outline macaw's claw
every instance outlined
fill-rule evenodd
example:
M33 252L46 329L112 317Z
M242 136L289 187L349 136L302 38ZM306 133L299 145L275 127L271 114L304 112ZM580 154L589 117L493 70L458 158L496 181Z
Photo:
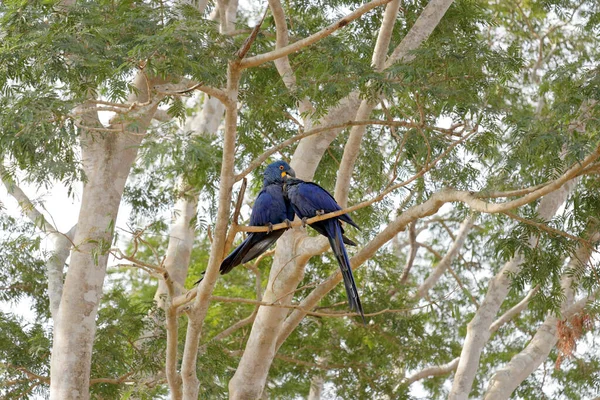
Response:
M272 232L273 230L273 224L271 223L269 223L265 225L268 227L268 228L267 232L268 234Z
M307 222L308 218L306 217L304 217L300 220L302 220L302 227L304 227L305 229Z
M292 222L288 219L286 218L284 221L285 224L286 222L287 228L292 228Z
M323 210L317 210L316 212L316 216L320 216L325 214L325 211Z

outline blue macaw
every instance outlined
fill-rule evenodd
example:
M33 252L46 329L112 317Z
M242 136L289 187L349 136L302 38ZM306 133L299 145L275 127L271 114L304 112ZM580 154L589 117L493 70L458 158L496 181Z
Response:
M284 180L289 176L295 177L294 170L284 161L277 161L268 165L263 174L263 188L254 203L250 219L250 226L270 226L287 221L288 225L291 225L290 221L294 219L294 212L288 199L284 196L283 189ZM244 241L225 258L220 267L221 275L229 272L236 266L248 262L263 253L283 234L286 229L274 230L270 230L266 232L250 232Z
M357 245L352 241L345 237L341 222L343 221L359 229L358 225L346 213L342 215L310 224L316 231L328 238L333 251L341 269L350 308L360 314L366 324L363 310L344 243L352 245ZM296 214L304 222L309 218L337 211L341 209L331 194L316 183L304 181L293 177L287 177L283 190L289 199Z

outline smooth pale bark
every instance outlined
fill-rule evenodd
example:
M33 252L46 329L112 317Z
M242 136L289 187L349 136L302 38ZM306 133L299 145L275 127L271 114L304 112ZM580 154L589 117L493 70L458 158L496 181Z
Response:
M278 332L288 311L275 307L261 307L256 318L242 358L234 376L229 384L230 398L235 399L253 399L259 397L264 387L268 373L276 351L276 340L278 336ZM294 258L296 246L307 238L303 229L295 229L285 234L279 239L271 268L271 272L265 293L264 299L277 299L284 304L289 304L292 298L290 294L302 279L304 268L309 256ZM291 164L300 179L311 180L323 155L330 144L343 129L339 128L320 135L311 136L300 141L292 159ZM353 95L345 99L325 117L320 121L317 127L341 124L351 119L360 103L358 96ZM311 126L312 122L307 118L305 126Z
M188 270L195 237L195 227L191 225L191 221L195 217L199 194L188 187L181 177L178 184L181 194L174 208L174 220L169 233L169 241L164 265L172 282L170 295L176 297L182 293ZM166 374L171 393L172 399L182 399L181 378L177 371L178 357L178 325L177 310L171 306L172 299L167 302L163 301L169 294L169 289L165 279L160 279L155 298L159 306L165 308L167 319L167 341ZM201 112L189 120L184 128L192 130L195 135L210 135L215 134L222 120L224 107L219 100L206 96L203 103Z
M408 385L410 385L415 382L427 378L437 376L441 376L446 375L455 370L459 361L458 357L445 364L429 367L415 373L409 377L407 379L405 383Z
M46 265L48 281L48 292L51 314L53 319L57 319L63 287L63 272L66 261L70 254L73 241L76 231L76 224L70 231L65 234L57 233L51 233L50 238L53 245L52 254Z
M288 312L286 308L272 307L261 307L258 312L249 338L244 353L234 376L229 383L230 399L255 399L260 397L265 385L269 370L276 351L276 338L282 323ZM276 251L270 272L269 280L263 296L263 301L290 304L295 289L303 277L307 257L295 257L288 251ZM284 234L278 241L278 249L282 248L286 249L293 248L295 240L301 236L297 233L290 231Z
M57 318L62 293L63 283L63 271L65 263L70 253L71 248L76 229L76 226L72 227L67 233L60 233L44 216L35 206L21 188L13 182L9 180L4 167L0 165L0 173L2 181L8 192L18 203L24 215L43 232L47 233L52 245L51 255L46 264L46 271L48 282L48 293L51 315L53 319Z
M495 372L491 380L484 398L488 400L497 400L508 399L514 391L546 359L558 341L558 331L557 327L560 320L556 315L550 313L526 347L519 353L514 356L507 365ZM588 246L580 246L566 268L561 280L561 284L565 298L561 306L561 318L567 318L581 311L595 296L587 296L574 303L575 291L573 285L573 276L569 273L574 269L589 264L593 249ZM595 242L600 238L596 233L590 241Z
M509 399L516 388L536 370L548 356L558 341L558 331L557 327L560 319L553 315L549 315L544 322L538 329L536 333L524 350L514 356L506 366L495 373L491 380L488 390L485 395L484 400L500 400ZM583 310L588 303L593 300L594 296L590 296L582 299L563 310L562 316L566 318Z
M274 355L281 344L280 331L288 311L272 307L261 307L255 321L243 355L234 377L229 384L231 399L253 399L261 396ZM296 229L291 233L286 233L278 243L267 288L270 295L287 305L293 297L285 294L296 288L302 277L304 267L309 257L326 249L326 242L319 239L306 238L306 234L300 229ZM300 179L312 180L318 165L328 147L343 129L337 129L300 140L290 164ZM356 118L361 102L358 93L351 93L333 109L314 127L339 124ZM389 45L389 30L398 9L390 6L380 42L379 48L382 53ZM294 83L288 63L285 60L276 64L289 88L293 88ZM271 1L270 5L275 11L278 35L284 35L283 20L277 2ZM261 55L243 61L242 66L248 66L261 62L268 58ZM281 47L272 52L272 61L290 54ZM307 119L303 128L307 130L313 128L313 121ZM284 36L277 44L284 47L286 41ZM372 109L365 109L363 114L367 117ZM308 109L304 101L300 108ZM305 260L299 257L293 258L299 255L306 256ZM309 248L313 251L298 251ZM300 41L293 45L300 46Z
M470 216L465 219L461 224L455 239L451 247L429 276L425 280L417 290L414 296L415 299L423 298L428 292L437 282L443 274L450 266L463 245L474 223L474 218Z
M454 0L432 0L426 6L407 34L385 62L393 28L399 8L399 2L393 1L387 5L382 24L375 47L372 62L375 71L381 72L396 62L402 63L411 61L414 57L409 53L420 47L433 32ZM345 146L337 178L334 197L343 208L347 205L351 178L354 165L359 154L362 140L366 131L366 125L352 127L348 140ZM355 120L361 120L368 119L376 104L376 103L365 99L361 103L356 115Z
M323 377L319 375L316 375L312 377L311 382L308 399L306 400L321 400L322 394L323 393L324 381Z
M174 282L175 296L180 295L188 272L190 258L195 237L195 228L190 224L195 215L199 195L189 188L181 179L178 184L181 194L176 203L173 212L174 216L169 235L169 241L164 266ZM206 96L202 106L201 112L187 123L185 128L192 131L194 135L214 135L222 121L224 108L219 100ZM164 280L159 280L159 285L155 297L160 307L164 305L162 298L167 295L167 287Z
M85 399L89 398L89 386L92 348L96 328L95 323L108 257L108 250L112 242L114 227L124 187L144 132L151 120L158 103L155 100L136 114L136 126L134 134L130 134L125 125L112 125L123 128L123 133L99 133L84 129L81 140L83 165L87 180L83 189L82 200L74 242L76 246L72 251L70 264L64 284L58 314L55 320L51 364L51 375L50 398L54 400ZM130 101L147 102L148 98L145 79L140 74L134 82L139 92L139 96L132 96Z
M184 285L188 272L191 255L195 238L195 227L191 225L192 220L196 215L196 211L199 199L199 193L191 188L181 176L178 181L179 196L174 209L174 219L170 229L168 246L164 265L168 274L169 284L164 280L160 280L155 299L160 306L165 308L167 329L166 374L172 398L176 399L197 397L198 389L198 378L190 371L195 365L195 357L192 361L189 352L191 347L187 343L188 355L185 365L187 370L185 382L177 367L179 362L178 353L178 315L177 310L172 303L172 299L184 292ZM223 119L225 93L217 89L208 90L204 89L199 89L211 93L215 92L219 98L205 96L199 113L187 120L183 130L192 131L194 136L215 135ZM237 0L219 2L218 7L221 19L220 32L225 33L230 32L235 26L237 7ZM195 320L194 324L195 329L192 334L197 336L186 338L190 342L195 341L197 345L201 331L201 321ZM202 1L198 6L202 8L206 7L206 2ZM163 301L167 296L171 296L168 302Z
M425 368L422 370L415 373L406 379L405 384L409 385L417 381L433 376L440 376L448 374L457 369L459 363L460 357L458 357L453 360L445 364ZM509 310L495 321L490 327L490 333L494 333L503 325L510 321L522 311L525 309L531 299L540 288L536 287L529 292L527 296L523 298L520 302Z
M490 280L488 291L480 307L473 318L467 326L467 332L461 353L460 360L449 397L451 400L468 399L472 384L478 369L479 361L483 348L491 336L490 327L510 289L510 280L509 275L520 272L522 260L521 255L517 255L506 263L495 277ZM570 181L559 189L543 197L538 207L538 215L544 220L550 220L566 199L571 190L575 185L575 181ZM536 239L532 236L531 241Z
M219 266L222 260L225 247L230 208L232 189L235 179L234 164L238 109L238 102L240 71L237 64L230 63L227 76L227 100L225 106L225 123L223 147L223 158L221 166L217 214L210 255L205 275L202 283L197 286L196 290L197 294L193 304L188 312L188 323L181 370L181 374L183 385L183 398L187 400L197 399L199 391L199 382L196 371L200 337L202 333L203 323L207 313L210 302L210 297L214 289L219 272Z

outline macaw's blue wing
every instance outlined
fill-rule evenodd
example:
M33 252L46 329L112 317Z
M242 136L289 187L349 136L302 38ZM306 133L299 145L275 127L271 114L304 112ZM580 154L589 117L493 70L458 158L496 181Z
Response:
M304 182L294 178L288 185L294 192L293 196L299 201L294 202L290 196L290 201L298 214L298 209L305 216L309 218L315 216L319 212L328 213L341 210L341 208L337 203L330 193L317 184L312 182ZM335 218L345 222L359 229L360 228L351 218L348 214L343 214ZM293 183L296 181L301 181L298 183Z
M275 243L284 232L284 229L268 232L251 232L242 243L227 256L223 261L220 267L221 274L225 274L231 271L234 267L252 260L267 250L271 245Z
M350 264L349 258L345 248L344 243L351 244L355 243L344 237L344 233L340 220L344 221L358 228L356 224L346 213L340 216L316 222L309 225L321 234L327 237L341 270L350 308L360 314L364 322L366 323L363 310L358 293ZM327 213L342 210L333 197L324 189L318 185L310 182L305 182L300 179L287 179L286 186L286 193L297 215L301 218L310 218L315 216L319 213Z
M259 194L255 202L250 219L250 225L255 226L267 226L277 224L285 221L288 217L290 207L289 203L283 194L282 185L267 185ZM285 229L268 232L253 232L249 233L245 240L224 259L220 267L221 274L225 274L229 272L236 266L250 261L265 252L284 233Z
M288 179L287 189L287 194L297 215L301 218L310 218L315 216L319 213L328 213L341 210L341 208L330 194L324 189L315 183L302 181L298 179ZM323 236L328 236L325 229L326 221L319 221L309 225ZM350 217L348 214L343 214L335 218L348 223L360 230L360 228ZM354 241L348 238L344 234L344 229L341 228L342 232L343 242L348 245L354 246L358 245ZM290 199L294 196L294 200Z

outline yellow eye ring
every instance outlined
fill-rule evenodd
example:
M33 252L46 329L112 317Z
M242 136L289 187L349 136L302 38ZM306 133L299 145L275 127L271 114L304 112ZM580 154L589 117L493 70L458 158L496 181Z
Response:
M280 166L279 167L280 170L284 170L284 166L282 165Z

